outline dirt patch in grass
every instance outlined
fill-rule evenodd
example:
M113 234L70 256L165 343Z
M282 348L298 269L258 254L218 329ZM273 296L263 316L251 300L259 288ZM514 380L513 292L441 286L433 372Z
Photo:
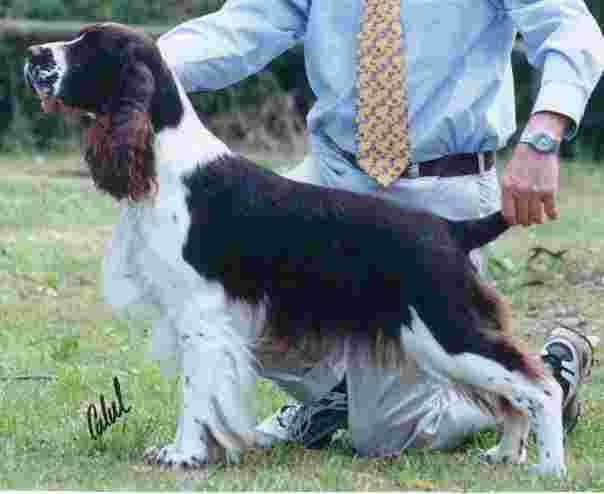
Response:
M557 325L569 325L586 333L598 336L604 341L604 284L601 273L604 262L604 241L601 246L597 244L589 248L578 248L568 247L568 252L556 266L537 268L527 274L527 285L518 287L512 295L514 300L513 311L514 328L516 333L528 339L537 347L542 341L543 336Z

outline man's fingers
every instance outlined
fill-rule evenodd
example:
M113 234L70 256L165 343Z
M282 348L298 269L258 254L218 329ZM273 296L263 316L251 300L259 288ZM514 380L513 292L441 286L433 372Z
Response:
M517 219L516 212L515 199L508 189L507 190L504 186L502 194L502 203L503 215L507 222L511 225L516 225L518 221Z
M559 211L555 204L555 198L553 193L551 194L547 194L543 199L543 203L545 208L545 212L550 220L554 220L558 219L559 215Z
M542 224L544 219L543 208L542 196L535 192L530 195L529 204L529 218L530 224Z
M518 223L526 226L530 225L529 219L529 215L530 207L529 202L530 196L524 193L516 195L515 200L516 210Z
M558 169L557 156L545 157L539 155L533 156L523 148L519 148L507 165L501 181L502 189L502 205L504 218L512 225L521 224L525 226L536 224L542 224L545 220L545 214L550 220L558 219L558 210L555 203L555 194L558 184Z

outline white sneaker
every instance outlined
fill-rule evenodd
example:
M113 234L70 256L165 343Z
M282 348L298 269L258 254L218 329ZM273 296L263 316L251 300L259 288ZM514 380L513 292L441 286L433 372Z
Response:
M281 407L276 413L266 419L256 427L256 447L270 447L276 441L281 441L294 440L296 436L293 424L297 415L304 406L302 403L294 399L289 399L286 404Z
M296 400L291 399L274 414L256 427L256 447L270 447L275 441L280 440L290 441L295 440L301 440L306 448L320 448L330 441L332 435L336 430L347 427L347 396L345 392L331 391L315 403L307 405Z
M578 398L578 391L584 379L590 375L594 359L594 348L599 342L599 338L592 336L587 336L574 329L565 327L560 327L553 330L546 339L542 352L541 357L544 362L550 369L563 391L563 423L566 433L571 432L575 427L582 412L582 404Z

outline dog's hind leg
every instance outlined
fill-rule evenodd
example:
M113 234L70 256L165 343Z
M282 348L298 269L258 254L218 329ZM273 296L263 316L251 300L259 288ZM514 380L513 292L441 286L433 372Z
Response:
M508 405L504 413L503 420L503 431L499 443L494 447L485 452L484 456L489 463L500 463L521 464L526 462L527 456L527 444L529 429L529 418L527 413L522 410L513 409L509 410L510 406Z
M501 459L507 454L518 454L522 457L521 448L526 429L525 420L529 423L536 436L538 455L538 463L530 466L532 470L539 473L553 473L563 477L566 473L563 442L562 411L562 390L552 377L544 376L539 379L530 379L518 371L511 372L492 360L476 355L465 354L458 357L460 367L469 371L464 378L473 381L480 381L483 388L503 396L518 410L525 410L528 419L508 417L506 425L504 422L504 435L500 444L501 448L499 452ZM488 382L484 385L484 378L476 379L476 369L485 376Z
M530 379L518 371L510 371L496 361L471 353L450 354L439 344L420 318L415 310L411 308L412 318L411 328L403 327L401 333L401 343L404 351L414 356L418 363L425 368L459 382L480 388L506 398L513 407L527 412L530 424L536 435L539 454L539 462L533 469L542 473L555 473L563 476L566 472L564 457L561 409L562 391L553 378L546 377Z

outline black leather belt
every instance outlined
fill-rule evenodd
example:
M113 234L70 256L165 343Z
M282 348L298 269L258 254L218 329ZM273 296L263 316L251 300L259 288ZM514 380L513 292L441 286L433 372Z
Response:
M487 151L480 153L464 153L448 155L432 160L416 163L411 163L400 178L411 178L437 176L442 177L451 177L483 173L491 169L495 164L495 151ZM354 166L360 169L357 163L355 154L339 149L343 156Z

